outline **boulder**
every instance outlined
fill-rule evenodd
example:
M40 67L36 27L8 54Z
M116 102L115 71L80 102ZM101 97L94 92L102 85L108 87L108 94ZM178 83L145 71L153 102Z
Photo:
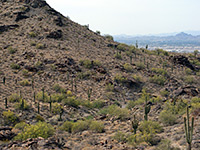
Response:
M57 31L50 32L48 36L47 34L47 38L59 39L62 38L62 31L61 30L57 30Z

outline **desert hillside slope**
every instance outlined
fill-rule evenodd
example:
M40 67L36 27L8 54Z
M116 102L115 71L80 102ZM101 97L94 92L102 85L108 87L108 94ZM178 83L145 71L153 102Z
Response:
M0 149L94 149L153 149L157 150L166 148L168 144L168 149L185 149L187 145L185 136L184 117L186 117L186 109L188 105L189 110L190 124L194 116L194 122L192 146L194 150L200 149L200 58L199 53L189 54L182 54L170 53L160 49L149 51L148 48L140 48L119 43L113 41L111 36L101 36L100 33L91 31L88 26L82 26L72 21L50 7L45 1L39 0L0 0L0 122ZM136 126L136 133L133 131Z

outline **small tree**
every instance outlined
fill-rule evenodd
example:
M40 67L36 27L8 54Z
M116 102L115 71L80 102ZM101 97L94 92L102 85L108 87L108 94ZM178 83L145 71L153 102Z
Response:
M200 51L196 50L194 52L195 58L199 52Z

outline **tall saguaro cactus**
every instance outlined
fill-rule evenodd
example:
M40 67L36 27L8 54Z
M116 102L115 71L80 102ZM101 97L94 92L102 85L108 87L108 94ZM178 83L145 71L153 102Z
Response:
M148 120L148 115L151 109L151 107L148 103L147 105L147 95L145 98L145 104L144 108L145 106L144 110L145 116L144 114L144 118L147 122Z
M187 115L187 119L185 116L184 118L185 132L186 136L186 140L188 144L188 146L187 150L191 150L192 146L191 148L192 142L193 131L194 121L194 117L192 117L192 122L190 127L190 123L189 119L190 121L189 114L189 109L187 106L187 113L186 111Z

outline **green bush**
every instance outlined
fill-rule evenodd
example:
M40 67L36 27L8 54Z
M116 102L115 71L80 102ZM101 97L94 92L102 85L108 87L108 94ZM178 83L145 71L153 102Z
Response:
M94 132L102 133L104 130L104 124L102 122L96 121L91 121L91 123L89 125L89 130L90 130Z
M56 85L53 85L53 89L55 92L62 93L66 93L66 89L65 89L58 84L54 84Z
M114 90L114 85L110 83L105 86L105 91L109 92L113 92Z
M29 32L28 35L33 38L37 36L38 35L34 32Z
M166 80L164 76L159 75L158 77L158 75L154 75L154 76L150 78L150 82L160 85L164 85Z
M18 122L19 122L19 120L18 116L14 114L15 113L9 110L7 111L3 111L2 116L3 116L4 124L5 125L13 126L14 125Z
M29 75L29 71L25 69L22 70L22 75L26 77L30 76Z
M8 97L8 101L12 103L16 102L20 102L20 98L21 100L20 96L21 95L19 95L15 93L13 94L12 95Z
M195 80L193 76L189 75L184 77L184 81L189 84L191 84L195 82Z
M192 74L192 70L188 68L187 67L185 71L187 75L191 75Z
M119 59L121 60L122 58L121 54L117 52L118 53L114 54L114 58Z
M125 108L121 108L115 105L111 105L107 107L100 110L100 114L108 115L112 117L116 117L116 119L118 119L122 120L122 121L127 119L129 116L129 110Z
M44 122L45 120L41 115L37 114L35 117L35 120L38 122Z
M127 80L127 78L119 74L118 74L114 77L114 81L118 83L124 84Z
M14 127L14 129L17 129L23 131L28 125L28 124L24 122L21 122L17 123Z
M20 69L20 66L19 65L15 63L11 63L10 67L12 68L10 69L16 69L16 70Z
M78 108L79 104L80 106L80 101L78 101L73 95L72 97L68 97L62 100L63 104L66 105L73 107Z
M156 73L161 75L166 76L167 75L167 71L165 69L159 68L152 68L151 70Z
M124 133L120 131L118 131L118 133L117 131L113 137L113 139L117 140L119 142L127 142L127 135Z
M145 64L141 62L136 62L135 65L136 65L138 69L145 69Z
M21 110L28 110L30 107L27 102L27 101L23 99L23 100L23 102L21 98L20 101L15 104L15 108ZM22 102L24 103L23 105L23 109L22 106Z
M167 90L163 90L161 91L160 92L161 96L166 97L168 97L169 93Z
M126 44L122 43L120 43L117 47L118 50L123 51L128 51L130 48L130 46Z
M44 49L45 47L45 45L40 43L38 43L37 45L36 43L36 48L39 49Z
M89 77L91 77L93 73L90 71L87 71L83 72L79 72L77 75L79 79L86 80L91 78Z
M94 102L93 100L92 107L94 108L98 108L99 109L104 107L105 105L105 101L103 100L95 100Z
M68 121L64 122L62 126L61 125L60 129L66 131L70 133L74 133L81 132L85 130L91 130L91 131L100 133L104 131L104 126L102 122L89 120L83 121L84 120L80 120L76 122L72 122Z
M132 75L132 76L136 81L141 82L143 81L141 76L139 75Z
M10 46L7 48L10 54L13 54L17 52L17 49L13 48Z
M110 41L111 41L115 40L113 38L113 36L106 34L108 35L104 35L104 37Z
M14 139L17 140L25 140L29 138L35 138L40 137L47 138L53 135L54 133L54 129L51 125L44 122L39 122L34 125L30 125L26 126L23 132L18 134Z
M44 102L49 102L49 98L47 93L45 91L44 94L44 100L43 97L43 91L41 91L37 93L36 98L38 100Z
M150 121L144 121L140 123L139 128L139 129L143 134L148 133L159 133L163 132L163 128L162 127L158 122Z
M163 124L168 125L174 125L176 123L177 117L177 116L170 111L164 110L160 113L159 118L160 120Z
M200 98L198 97L193 97L191 100L191 105L194 111L194 109L199 109L200 107Z
M24 81L20 81L19 84L22 86L30 86L32 84L27 80L22 80Z
M51 97L52 102L60 102L64 99L65 99L67 95L66 95L62 93L54 93L56 94L52 94Z
M131 65L127 63L126 62L123 66L124 68L127 72L131 72L133 69Z
M52 106L52 113L55 114L60 114L61 110L62 110L62 106L56 102L57 103L53 103Z
M85 60L80 60L80 65L84 66L85 68L90 69L94 67L95 66L101 66L101 64L99 60L92 60L92 61L87 59Z

